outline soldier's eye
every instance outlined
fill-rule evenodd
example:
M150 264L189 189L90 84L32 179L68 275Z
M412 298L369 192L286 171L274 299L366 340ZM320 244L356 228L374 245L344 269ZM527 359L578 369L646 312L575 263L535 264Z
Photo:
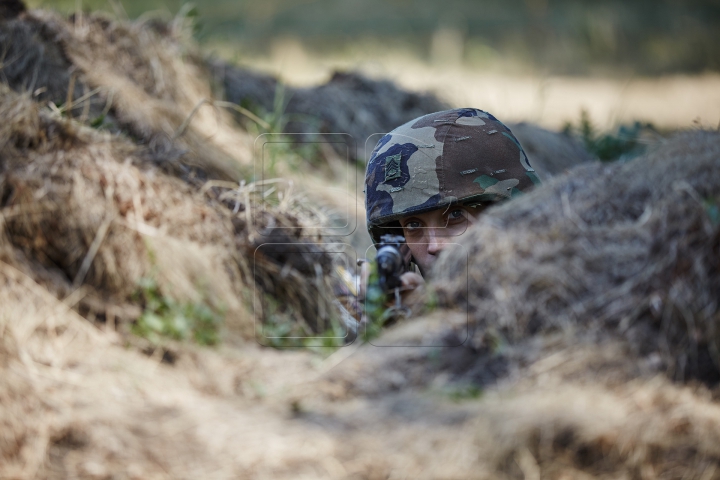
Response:
M455 209L450 212L449 217L450 220L456 220L460 219L464 217L462 209Z
M413 230L421 227L420 222L416 221L410 221L404 225L404 229L405 228L409 230Z

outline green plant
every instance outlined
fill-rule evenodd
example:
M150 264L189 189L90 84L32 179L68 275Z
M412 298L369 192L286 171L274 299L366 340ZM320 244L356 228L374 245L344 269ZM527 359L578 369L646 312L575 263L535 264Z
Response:
M572 122L567 122L563 129L563 133L571 135L578 135L587 150L603 161L625 161L640 155L645 151L646 147L641 138L642 134L649 131L657 133L652 124L637 121L630 125L619 125L615 131L606 133L598 133L591 120L587 111L582 109L579 122L576 127Z
M197 343L201 345L214 345L220 342L219 330L222 322L222 315L214 311L204 303L179 302L161 293L156 281L152 278L144 278L139 281L138 289L135 293L135 299L144 305L144 311L132 327L132 332L155 343L159 343L163 337L179 340L193 339Z
M720 198L709 198L704 201L705 210L714 228L720 226Z
M281 82L277 82L273 99L273 105L270 111L249 98L244 98L236 106L248 113L244 116L249 117L252 122L248 122L245 126L251 133L257 135L270 133L271 134L282 134L287 124L290 120L290 115L285 112L291 96L287 96L285 86Z
M481 397L483 392L481 388L472 384L462 384L449 386L441 391L454 402L458 402L470 400L475 400Z
M187 41L191 38L197 38L203 28L203 24L200 15L200 13L196 5L192 3L183 3L177 13L172 20L171 24L176 33Z
M248 98L243 98L238 105L227 102L214 102L231 108L244 116L243 125L251 135L256 137L265 134L270 134L263 148L263 173L272 177L283 174L287 172L278 168L279 164L285 166L294 172L301 171L309 165L318 167L323 157L318 143L324 140L306 133L297 135L303 137L299 141L296 135L285 133L286 127L289 122L297 122L303 124L305 131L314 132L320 131L320 120L313 116L295 113L287 113L286 109L291 97L287 92L285 85L278 81L276 85L272 109L269 111ZM256 181L257 177L249 180Z
M275 93L273 100L273 110L265 115L264 119L270 126L269 133L282 133L289 120L285 110L290 100L290 96L286 97L286 92L284 84L277 82Z
M103 113L94 119L90 121L90 126L93 128L97 129L101 129L103 126L105 121L106 115Z
M367 342L378 336L382 330L382 328L388 319L386 304L387 296L380 287L379 282L379 274L377 270L376 262L370 262L370 272L367 283L367 289L365 301L365 311L367 322L363 335L363 340Z

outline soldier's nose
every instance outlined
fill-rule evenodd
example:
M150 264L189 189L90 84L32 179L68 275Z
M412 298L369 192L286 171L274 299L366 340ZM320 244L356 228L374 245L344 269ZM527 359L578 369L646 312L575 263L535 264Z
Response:
M428 233L429 233L428 243L427 250L428 254L433 255L438 255L442 251L444 247L447 239L440 235L438 235L434 228L430 228Z

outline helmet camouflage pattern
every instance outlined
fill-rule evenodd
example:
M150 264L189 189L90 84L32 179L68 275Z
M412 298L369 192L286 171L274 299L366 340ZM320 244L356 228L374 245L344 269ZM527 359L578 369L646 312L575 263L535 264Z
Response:
M384 226L410 214L421 213L454 204L472 204L501 201L521 194L540 182L519 142L508 128L492 115L479 109L461 108L429 114L408 122L382 137L374 149L368 162L365 181L367 226L373 240L378 242Z

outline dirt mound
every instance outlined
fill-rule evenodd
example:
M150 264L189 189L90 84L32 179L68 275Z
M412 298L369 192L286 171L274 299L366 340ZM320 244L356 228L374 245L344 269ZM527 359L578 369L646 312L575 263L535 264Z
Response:
M143 277L170 274L167 255L194 249L197 262L206 262L208 271L218 270L221 281L216 285L225 292L212 300L216 307L223 303L237 315L239 306L235 298L240 273L236 267L233 271L234 229L230 217L211 205L197 191L181 180L161 174L151 165L144 164L138 149L128 142L78 125L53 119L43 115L28 97L5 91L0 93L0 110L6 113L2 137L6 138L0 173L0 188L3 210L5 238L39 269L51 271L66 281L49 285L63 296L84 284L107 294L107 300L115 304L127 303ZM195 291L194 280L189 271L175 279L166 278L165 284L173 284L175 297Z
M335 421L347 420L348 405L358 404L358 396L373 406L364 413L367 424L386 422L392 426L392 434L383 428L375 438L381 445L389 436L393 441L415 430L421 436L404 444L403 452L417 452L417 446L437 439L432 429L420 430L421 425L453 424L457 438L445 440L458 446L458 454L448 461L447 477L480 478L665 478L706 475L716 479L718 464L716 443L718 406L706 388L677 387L658 375L625 377L617 374L631 358L622 344L580 345L571 346L546 352L524 368L521 376L484 390L473 389L466 385L449 382L446 376L437 376L432 383L417 391L410 371L398 366L412 355L415 365L423 355L400 350L390 354L374 349L345 362L332 372L332 381L317 389L325 394L325 402L332 398L331 407L319 400L304 399L307 411L330 410ZM432 465L433 452L429 458L421 457L417 461ZM373 361L377 354L386 357L386 362ZM443 476L443 472L424 475L424 477ZM369 360L374 368L361 368ZM413 396L407 391L423 392ZM468 425L472 436L468 439Z
M542 180L547 180L552 177L566 172L578 165L596 160L581 144L577 139L565 134L550 131L529 123L524 122L508 125L523 147L532 165Z
M212 61L214 75L224 87L225 97L230 101L265 113L281 113L286 116L286 123L280 126L284 132L305 134L318 132L350 134L357 146L358 160L362 157L366 141L374 134L383 134L413 119L426 114L451 108L431 95L405 91L388 80L372 80L354 72L335 72L326 84L309 88L296 88L281 86L276 78L216 61ZM376 136L370 139L369 152L380 137Z
M225 99L256 111L266 117L282 114L285 121L278 125L284 132L305 134L317 132L349 133L357 144L357 153L361 158L367 140L370 151L380 137L376 134L383 134L413 119L426 114L451 108L430 94L420 94L403 90L389 81L369 79L360 74L351 72L335 72L326 84L308 88L294 88L281 85L275 77L225 63L218 60L210 60L212 74L223 87ZM568 135L552 132L535 125L523 122L508 125L520 141L534 166L544 180L561 173L579 164L596 160L577 140ZM251 121L239 114L238 119L244 123Z
M624 336L641 358L656 359L672 378L698 377L712 384L720 380L720 359L717 355L718 292L720 288L720 233L717 209L720 177L716 167L720 143L720 133L708 131L682 133L663 143L643 157L625 164L582 166L524 198L491 211L461 242L467 251L454 251L441 262L434 278L446 305L469 303L471 326L471 343L477 347L518 340L549 331L561 330L576 326Z
M16 17L27 10L24 4L21 0L4 0L0 5L0 18L8 19Z
M350 134L357 144L357 158L364 161L379 139L378 133L383 134L419 116L450 108L432 95L408 92L385 80L372 80L354 72L335 72L326 84L308 88L294 88L281 85L275 77L230 65L218 60L211 60L209 64L214 77L222 80L225 98L256 111L275 113L279 108L287 118L281 128L287 133L337 132ZM595 160L576 139L523 122L509 125L543 179L563 173L576 165ZM246 122L251 120L238 116L240 120Z
M101 14L79 15L66 20L52 11L32 10L14 19L0 22L0 45L5 53L1 71L9 86L17 91L27 91L45 106L49 101L62 113L90 125L117 133L126 133L145 146L149 155L166 168L179 170L188 177L200 175L237 181L251 160L251 139L232 129L229 113L213 106L213 98L208 78L203 67L193 62L192 51L185 52L183 24L171 25L149 22L116 22Z

